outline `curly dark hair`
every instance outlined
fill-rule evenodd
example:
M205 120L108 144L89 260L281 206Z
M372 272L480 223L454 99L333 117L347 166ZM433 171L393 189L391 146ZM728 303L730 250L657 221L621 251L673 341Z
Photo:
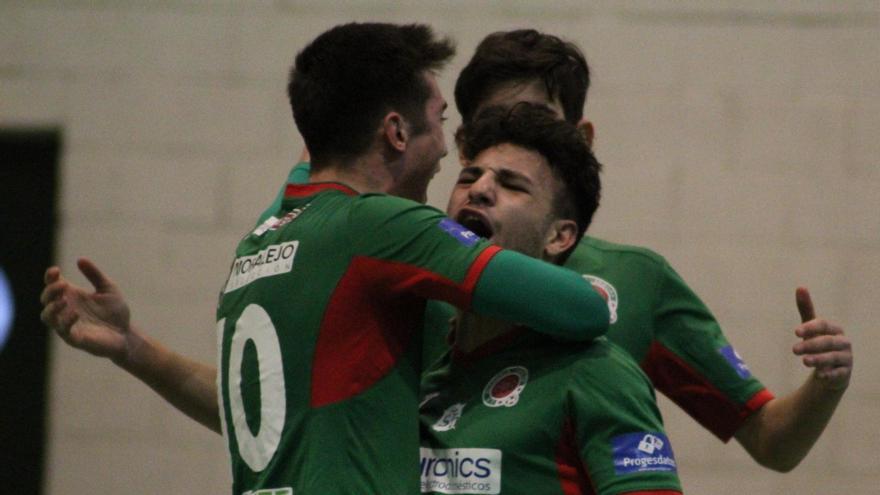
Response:
M439 70L455 53L454 44L447 38L437 39L431 28L422 24L400 25L381 23L350 23L335 27L321 34L299 53L291 70L287 90L295 122L315 162L319 163L325 159L356 156L367 148L380 119L390 110L398 111L414 125L413 133L418 134L426 127L425 104L429 96L429 88L424 78L425 71Z
M492 33L479 44L473 56L458 77L455 88L455 101L464 122L471 120L483 101L500 87L513 83L527 83L537 80L542 81L549 97L560 102L564 112L564 118L575 125L583 116L583 109L590 83L590 71L584 56L577 46L552 35L541 33L532 28Z
M578 229L577 240L581 238L587 230L598 207L601 193L600 171L602 166L596 158L579 130L569 122L559 119L551 109L543 105L522 102L510 107L489 107L480 112L473 120L462 125L455 134L464 160L472 161L484 150L500 144L513 144L539 153L546 159L553 174L563 186L563 191L554 198L554 212L561 218L575 220ZM562 255L560 261L564 263L574 246Z

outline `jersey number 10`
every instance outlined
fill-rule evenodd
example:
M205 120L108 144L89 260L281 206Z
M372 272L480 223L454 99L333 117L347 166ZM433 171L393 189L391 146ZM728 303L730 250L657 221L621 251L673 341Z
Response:
M278 448L286 414L286 393L280 346L275 328L267 312L258 304L249 304L234 323L227 368L220 367L217 382L222 424L228 441L234 437L241 458L253 472L260 472L268 465ZM261 395L259 430L256 435L252 433L247 423L241 386L242 378L242 365L245 346L248 341L252 342L256 349ZM218 342L218 355L222 356L226 318L217 322ZM223 383L227 384L228 404L224 404ZM227 412L233 421L230 425L225 422Z

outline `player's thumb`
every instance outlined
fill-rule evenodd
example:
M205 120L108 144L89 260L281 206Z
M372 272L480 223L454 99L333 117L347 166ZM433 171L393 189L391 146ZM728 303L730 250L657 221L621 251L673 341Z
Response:
M86 258L79 258L77 261L77 266L83 274L95 288L97 292L111 292L116 290L114 285L92 261Z
M806 322L816 318L814 306L808 289L804 287L798 287L796 290L796 301L802 322Z

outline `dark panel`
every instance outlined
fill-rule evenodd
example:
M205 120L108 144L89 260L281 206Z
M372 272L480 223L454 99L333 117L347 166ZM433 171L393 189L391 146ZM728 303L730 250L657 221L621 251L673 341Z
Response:
M60 151L60 134L55 131L17 131L0 131L0 266L7 282L6 314L12 314L11 324L5 338L0 333L0 488L5 493L41 494L44 457L47 369L47 333L39 319L43 272L52 262L56 220L55 215L57 168ZM4 316L0 314L0 326Z

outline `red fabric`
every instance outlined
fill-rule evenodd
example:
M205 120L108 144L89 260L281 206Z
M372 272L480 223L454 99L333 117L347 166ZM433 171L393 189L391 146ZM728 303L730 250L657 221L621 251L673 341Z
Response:
M472 294L479 277L489 262L501 249L500 247L493 245L488 247L482 252L478 256L472 264L468 271L462 284L462 286L467 294ZM468 300L466 309L470 309L470 300Z
M690 414L693 418L723 441L727 442L740 427L748 416L767 401L773 398L772 394L765 389L754 396L746 405L742 406L731 400L713 385L709 380L699 373L683 360L661 344L654 341L641 367L651 379L655 387Z
M427 298L447 300L458 306L468 306L475 281L490 257L480 256L472 265L464 282L460 285L436 273L408 264L366 257L356 257L340 281L327 306L317 340L312 368L311 407L319 407L347 399L364 391L388 374L409 344L413 334L421 332L424 322L424 305Z
M775 398L775 397L771 392L766 389L763 389L757 393L747 402L745 406L748 411L751 412L757 411L759 409L765 404L771 400Z
M574 427L570 418L566 418L556 450L556 465L561 488L564 495L591 495L597 493L588 472L581 460L579 455Z
M315 183L311 184L286 184L284 197L308 197L325 190L337 190L345 193L349 195L357 195L358 192L342 184L334 183Z

